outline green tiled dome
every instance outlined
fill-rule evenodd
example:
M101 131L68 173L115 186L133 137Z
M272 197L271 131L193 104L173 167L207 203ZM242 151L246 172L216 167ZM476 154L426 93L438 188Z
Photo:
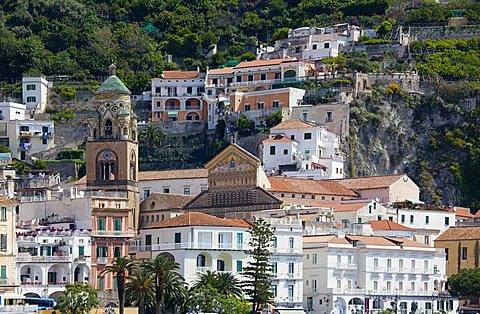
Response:
M100 86L97 91L98 93L107 92L121 93L132 94L129 90L119 78L115 75L112 75L106 79Z

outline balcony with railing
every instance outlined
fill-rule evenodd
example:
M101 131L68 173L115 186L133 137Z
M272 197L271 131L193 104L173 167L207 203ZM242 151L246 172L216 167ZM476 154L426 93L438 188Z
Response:
M108 264L108 257L97 257L97 264L102 265L104 265Z
M303 303L303 297L275 297L274 300L275 304L279 304L286 303L290 304L297 303Z
M161 251L181 249L200 250L238 250L242 251L247 249L247 245L243 243L229 242L207 242L209 243L201 242L182 242L180 243L172 243L156 244L140 246L133 245L129 247L131 253L135 252L152 251Z
M134 231L132 230L117 230L119 231L111 230L92 230L91 232L91 236L94 237L115 237L130 238L135 236L136 235Z
M270 249L273 255L274 254L300 254L302 253L302 249L300 248L282 248L274 247Z
M414 290L388 290L384 289L380 290L379 289L375 290L372 290L368 289L370 290L366 290L365 294L369 295L390 296L438 296L439 292L437 291Z
M361 294L359 295L365 294L366 289L356 288L328 288L327 291L328 294L333 294L350 295L354 295Z
M377 273L386 273L407 274L417 275L416 274L430 275L434 274L434 269L432 268L406 268L384 267L378 267L372 266L374 267L368 267L367 270L368 272Z
M355 264L343 263L339 263L341 264L336 264L329 268L332 268L340 270L357 270L358 268L359 267Z
M63 255L43 256L39 256L31 255L27 253L18 253L16 260L19 263L67 263L72 261L72 256L70 255Z
M300 273L278 273L274 274L274 280L283 279L291 279L293 280L298 279L302 279L302 274Z

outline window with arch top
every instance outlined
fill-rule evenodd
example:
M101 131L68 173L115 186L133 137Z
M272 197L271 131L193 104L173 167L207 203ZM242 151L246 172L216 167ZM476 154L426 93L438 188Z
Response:
M118 179L118 162L117 157L115 153L109 150L103 150L97 155L96 162L96 180L105 181L109 181Z
M105 137L107 138L111 138L113 135L113 125L112 120L108 119L107 119L105 123Z

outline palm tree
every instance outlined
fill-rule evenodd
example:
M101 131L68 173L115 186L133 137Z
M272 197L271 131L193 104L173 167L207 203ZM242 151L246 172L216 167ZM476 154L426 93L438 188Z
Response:
M191 288L195 290L205 286L209 285L213 287L216 287L217 281L217 272L208 270L199 274L198 273L198 277L193 284Z
M154 278L149 274L144 271L138 271L130 277L125 289L127 304L133 304L139 307L139 314L145 314L145 308L154 304L155 297L154 292Z
M161 314L162 308L162 301L163 297L166 278L168 279L169 274L175 272L179 267L178 263L175 263L173 259L162 255L157 255L156 257L146 262L142 266L147 272L153 276L155 284L155 314Z
M145 144L148 144L150 151L154 148L155 144L159 144L160 143L164 140L166 136L164 132L161 128L153 126L154 125L149 125L148 127L144 129L140 132L139 137L140 141Z
M242 291L240 281L236 276L229 272L226 272L222 273L218 273L216 276L216 283L215 287L219 293L227 296L229 295L240 296L242 295Z
M169 289L164 289L163 300L163 308L165 312L172 313L176 313L178 309L180 312L187 301L188 297L188 291L187 286L183 277L177 272L173 271L173 272L166 273L165 278L164 285Z
M119 304L119 313L124 314L125 294L125 287L127 274L131 272L135 266L134 259L127 257L116 257L113 261L112 265L108 266L102 271L100 272L99 276L109 273L111 273L116 277L117 281L117 288Z

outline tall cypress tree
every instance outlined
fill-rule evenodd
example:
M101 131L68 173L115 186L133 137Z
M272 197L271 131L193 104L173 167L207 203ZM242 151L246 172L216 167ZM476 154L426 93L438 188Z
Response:
M249 243L250 249L244 252L249 255L250 259L247 265L244 269L243 275L247 278L244 282L245 293L249 296L249 300L252 304L252 313L259 313L265 305L273 303L273 295L271 285L273 276L272 271L272 267L269 258L271 254L270 248L273 240L273 233L268 223L262 219L257 219L248 231L251 236Z

